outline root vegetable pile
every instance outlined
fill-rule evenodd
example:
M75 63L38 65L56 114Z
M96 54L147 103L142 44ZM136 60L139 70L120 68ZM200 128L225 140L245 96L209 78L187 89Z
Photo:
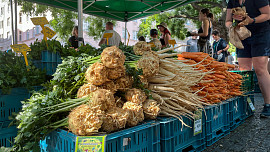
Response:
M124 53L119 49L116 46L105 48L101 55L101 63L97 62L91 65L86 71L85 76L87 83L81 86L77 93L78 98L89 96L90 99L87 105L82 105L74 109L69 115L69 128L75 135L90 135L100 131L109 133L115 131L125 128L127 126L132 127L143 121L146 114L148 118L155 119L160 111L157 103L152 101L144 105L144 107L149 107L144 114L143 104L146 101L147 97L144 91L132 87L133 81L133 77L126 73L126 69L124 65L125 57ZM119 92L125 95L122 98L115 96ZM99 111L100 115L94 115L94 109ZM76 123L80 123L77 126Z
M191 87L194 93L195 91L199 96L203 97L203 101L210 104L217 103L230 98L234 96L237 96L242 95L241 87L242 81L241 82L242 76L240 75L232 72L226 71L234 68L234 65L226 64L228 63L214 61L214 59L208 56L208 54L200 52L193 53L187 52L182 52L184 53L178 55L178 60L180 60L180 62L185 63L191 65L195 65L196 71L201 70L207 73L203 78L201 82L196 85L192 87Z
M162 115L168 116L172 116L178 118L183 122L180 115L185 116L190 118L194 118L195 114L192 112L199 109L203 109L203 105L209 105L201 101L203 100L197 94L192 92L191 87L198 84L203 79L207 72L198 71L192 66L179 61L175 59L169 57L175 56L178 54L165 54L173 48L168 49L162 50L156 52L150 51L139 50L134 50L134 52L141 52L142 56L138 63L137 67L143 71L143 78L144 82L146 81L148 88L151 92L150 94L154 100L149 100L145 103L143 103L143 107L146 117L150 118L155 115L160 113ZM159 109L155 107L158 105Z

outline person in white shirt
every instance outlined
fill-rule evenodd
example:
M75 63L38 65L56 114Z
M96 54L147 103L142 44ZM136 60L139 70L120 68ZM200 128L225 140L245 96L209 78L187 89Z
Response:
M107 44L107 41L105 37L104 39L104 34L107 33L113 33L112 37L110 39L109 37L108 44L111 46L115 46L119 47L119 45L121 41L121 37L120 36L117 32L113 30L113 26L114 26L112 22L107 22L106 25L105 29L106 29L104 33L102 35L101 39L99 43L99 47L100 46L103 44Z

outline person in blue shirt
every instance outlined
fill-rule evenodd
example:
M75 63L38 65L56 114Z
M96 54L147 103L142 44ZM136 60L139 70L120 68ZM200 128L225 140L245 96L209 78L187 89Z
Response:
M186 52L199 52L198 45L197 41L198 42L197 36L192 36L192 38L187 41L187 45L190 45L186 47ZM196 31L191 31L194 33L196 33Z
M221 62L225 62L225 59L228 55L227 50L229 49L229 45L228 44L224 39L220 38L220 35L218 31L213 31L212 34L213 40L214 38L213 47L213 51L214 55L213 56L217 61Z
M263 95L265 104L263 110L260 115L262 117L270 117L270 76L267 70L268 58L270 55L270 23L269 21L270 17L270 13L269 0L229 0L227 8L226 27L230 28L233 24L233 20L238 22L237 26L242 26L244 25L240 23L244 20L248 20L248 25L245 26L251 33L251 37L248 38L242 41L244 49L237 49L237 55L240 70L252 70L252 64L254 68L258 79L259 85ZM246 8L247 16L232 14L232 9L239 7Z

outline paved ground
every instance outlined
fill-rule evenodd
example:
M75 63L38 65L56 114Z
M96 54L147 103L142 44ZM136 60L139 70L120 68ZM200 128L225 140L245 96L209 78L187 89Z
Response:
M255 115L249 118L240 126L228 135L217 142L211 146L207 148L204 152L270 152L270 119L260 119L259 115L262 110L263 104L263 99L261 94L255 94L255 106L256 110Z

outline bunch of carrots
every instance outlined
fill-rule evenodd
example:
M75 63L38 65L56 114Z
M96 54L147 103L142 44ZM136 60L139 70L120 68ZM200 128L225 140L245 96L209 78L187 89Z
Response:
M203 78L201 82L196 85L191 87L192 90L202 97L203 101L211 104L218 103L229 98L233 98L231 97L236 96L242 95L241 88L242 80L242 76L238 74L231 72L227 70L232 69L236 66L221 62L216 61L206 53L200 52L183 52L182 54L178 54L178 60L186 64L193 65L198 70L200 70L207 73Z

